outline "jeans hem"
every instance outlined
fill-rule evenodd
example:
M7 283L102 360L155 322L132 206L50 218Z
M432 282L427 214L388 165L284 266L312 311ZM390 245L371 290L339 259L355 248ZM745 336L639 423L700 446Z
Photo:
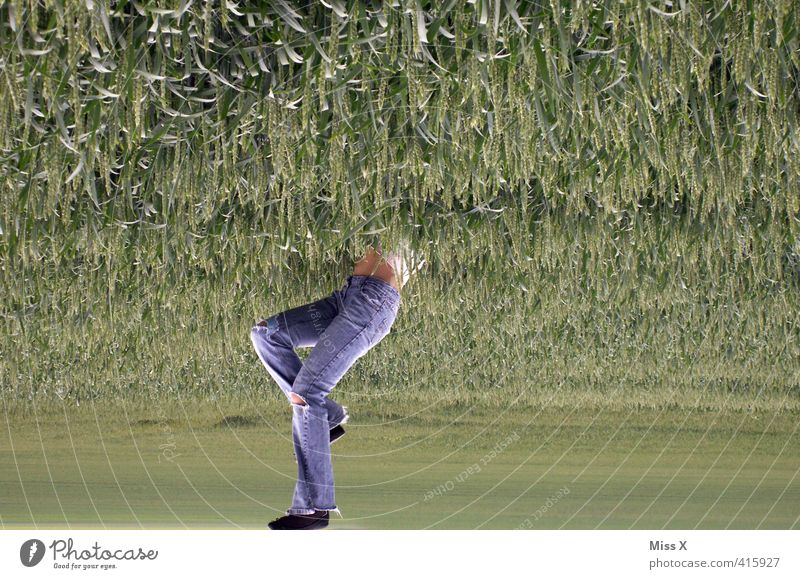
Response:
M286 514L289 515L308 515L313 514L317 511L323 511L336 512L342 519L343 517L338 507L334 507L332 508L304 509L298 508L291 508L287 509Z
M286 512L287 515L309 515L315 513L314 509L289 508Z

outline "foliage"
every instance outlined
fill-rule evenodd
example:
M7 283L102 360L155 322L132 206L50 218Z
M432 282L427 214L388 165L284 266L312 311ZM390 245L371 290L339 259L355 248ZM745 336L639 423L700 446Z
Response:
M552 380L591 343L593 360L578 382L603 376L611 338L629 336L640 352L654 335L688 355L699 336L714 336L707 361L719 376L721 355L759 359L748 372L761 376L779 359L790 364L773 376L779 392L796 392L797 287L800 276L799 3L790 0L685 2L605 1L328 1L322 3L197 1L15 0L0 3L0 264L3 326L3 387L24 399L63 371L66 355L82 370L69 388L88 395L97 365L112 365L118 347L140 360L229 354L246 346L244 316L262 315L336 284L375 232L385 237L384 247L404 235L430 263L406 301L429 315L417 318L434 359L480 335L490 322L506 356L521 361L520 380L553 351L531 348L537 323L560 353L548 371ZM152 340L183 327L205 332L194 355ZM158 368L129 382L157 384ZM407 352L412 342L399 340L396 352ZM46 362L47 347L61 353ZM125 387L111 380L108 393ZM493 376L492 362L479 369Z

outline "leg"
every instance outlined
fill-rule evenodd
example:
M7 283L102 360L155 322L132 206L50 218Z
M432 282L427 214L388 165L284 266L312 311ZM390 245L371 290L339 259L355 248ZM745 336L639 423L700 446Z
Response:
M326 407L329 394L348 369L382 337L396 314L393 303L386 307L378 306L364 300L361 293L348 294L345 309L330 322L295 379L290 395L293 408L293 435L298 462L299 475L292 506L286 513L301 515L323 510L338 510L335 502L333 473L330 454L329 425Z
M303 364L293 348L300 347L308 347L316 345L320 336L340 310L341 294L338 290L326 297L308 304L287 310L264 320L252 328L250 335L254 347L262 363L290 401L291 389L295 379ZM332 400L328 400L326 404L329 422L333 427L346 421L347 415L343 407Z

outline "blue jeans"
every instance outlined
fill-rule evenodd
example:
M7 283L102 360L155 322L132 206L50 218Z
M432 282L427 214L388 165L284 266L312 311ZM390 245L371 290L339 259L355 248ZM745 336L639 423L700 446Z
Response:
M250 335L253 345L264 366L286 395L293 409L292 433L298 473L292 504L286 514L311 514L316 510L339 511L335 503L333 474L330 452L329 429L348 420L348 416L344 408L329 398L332 389L355 362L388 334L395 319L400 305L400 293L387 282L375 277L350 274L342 288L320 300L273 315L251 329ZM293 349L298 347L313 347L304 363ZM305 401L305 405L292 403L292 392Z

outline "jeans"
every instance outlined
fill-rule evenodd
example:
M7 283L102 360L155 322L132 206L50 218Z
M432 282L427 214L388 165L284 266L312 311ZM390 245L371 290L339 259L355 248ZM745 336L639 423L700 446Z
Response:
M317 301L273 315L251 329L250 335L253 345L261 361L288 398L293 410L292 430L298 473L292 504L286 514L311 514L316 510L339 511L335 501L333 472L330 453L329 429L348 420L346 409L329 398L329 394L348 369L362 356L388 334L397 315L400 303L400 294L393 286L377 277L350 274L342 288ZM293 349L298 347L313 347L304 363ZM292 402L292 392L305 401L305 405Z

